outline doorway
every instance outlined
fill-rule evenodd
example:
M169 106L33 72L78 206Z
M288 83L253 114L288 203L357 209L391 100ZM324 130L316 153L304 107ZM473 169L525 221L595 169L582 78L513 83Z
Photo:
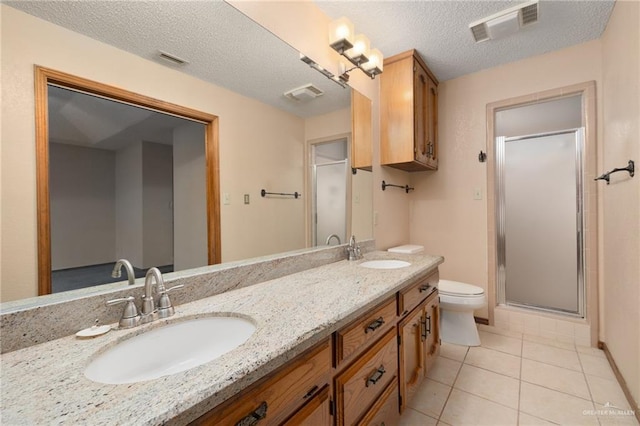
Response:
M573 330L575 325L577 334L569 337L581 342L587 337L583 335L588 328L590 344L595 345L598 340L598 229L597 185L594 179L599 173L597 164L596 101L596 85L594 80L493 102L487 105L487 137L486 142L487 164L488 293L489 323L498 327L515 329L522 326L525 319L530 320L527 325L529 334L549 336L549 327ZM583 149L581 154L582 172L582 208L583 232L581 236L583 248L582 264L584 299L584 309L581 315L549 310L545 311L529 306L525 307L509 306L501 301L499 278L500 274L498 242L501 236L497 226L500 216L498 199L497 138L502 135L506 138L557 132L583 127ZM553 106L559 106L562 100L572 113L573 121L559 120L561 116ZM498 120L518 112L530 112L520 115L522 120ZM506 122L517 126L504 129L499 127ZM547 127L538 126L540 122L547 123ZM542 269L548 265L537 265Z
M179 118L199 123L204 133L204 164L203 171L204 189L203 226L206 230L205 254L206 264L220 263L220 232L218 148L218 118L215 116L141 95L118 88L42 67L36 67L35 73L36 89L36 152L38 200L38 279L39 295L50 294L52 290L52 274L53 268L52 255L52 213L56 215L56 206L52 206L52 186L50 180L52 170L51 161L56 152L50 148L49 91L51 87L80 93L97 98L116 102L120 105L139 108L143 111L170 115L174 119ZM154 198L153 202L160 200L160 204L174 203L174 195L170 194L171 202L167 197L168 191L163 191L163 195ZM165 225L152 226L166 228L174 219L165 214L161 222ZM146 147L156 154L166 150L157 144ZM158 179L167 180L166 174L162 176L149 176L154 182ZM152 232L148 234L153 239L161 234ZM165 161L168 155L161 155ZM151 246L158 241L150 241ZM140 227L133 230L138 233ZM59 235L56 241L62 241ZM138 148L143 149L142 142ZM162 257L167 258L166 252ZM141 266L146 262L140 261ZM157 262L158 257L152 261Z
M337 245L345 243L349 230L350 202L350 175L349 146L347 137L340 138L311 144L312 202L311 210L312 218L312 246L329 245Z

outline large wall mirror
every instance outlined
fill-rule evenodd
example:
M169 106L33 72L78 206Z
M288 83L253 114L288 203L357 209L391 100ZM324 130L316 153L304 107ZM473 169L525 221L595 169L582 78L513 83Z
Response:
M38 56L38 48L29 46L25 50L37 52L26 60L3 53L3 61L31 61L30 73L39 65L138 93L162 102L173 103L218 119L219 166L219 262L229 262L327 244L327 236L315 234L314 213L317 191L314 187L311 152L316 149L320 161L340 162L349 159L352 126L351 89L341 87L300 61L298 52L225 2L41 2L7 2L1 7L21 24L3 30L2 39L17 43L42 43L49 53ZM68 246L52 256L51 270L60 271L113 262L119 257L136 256L124 253L117 242L146 226L156 239L147 241L150 247L178 240L184 227L199 221L205 228L209 223L202 197L182 201L182 210L195 213L195 219L178 219L178 193L207 191L202 171L205 161L182 140L203 133L203 129L170 116L163 122L149 110L135 112L116 105L108 124L89 115L107 100L83 98L84 94L56 84L49 86L47 114L59 121L50 123L49 160L75 157L84 167L84 175L70 174L74 167L51 163L48 185L56 185L51 198L51 228L52 245ZM372 173L341 166L342 179L332 181L343 185L342 236L352 231L360 239L372 238ZM149 174L150 190L158 198L145 204L174 212L152 222L106 235L103 231L115 227L122 209L143 212L144 192L117 192L119 177L136 168L136 164L145 164L147 168L172 172ZM199 230L197 248L187 248L187 255L174 247L158 257L134 261L136 267L168 266L178 270L211 264L211 245L201 238L204 231L210 240L212 231ZM87 176L101 174L97 164L104 164L112 199L125 200L127 204L110 202L109 215L78 211L77 196L92 197ZM81 229L81 219L90 216L98 217L105 223L84 229L101 231L92 235L108 253L92 258L69 231ZM2 302L36 296L37 283L30 280L4 280ZM190 152L199 166L182 172L175 163L191 161L175 150L178 144L181 151ZM91 62L82 57L98 54L110 55L111 69ZM343 158L332 160L328 143L348 141L337 150ZM276 193L301 193L303 197L261 196L261 190ZM87 159L88 148L104 153L102 162ZM37 252L22 263L28 269L37 269ZM173 182L172 193L157 191L160 182ZM157 120L162 130L146 132L141 129ZM126 151L149 152L133 162ZM170 223L174 230L161 238L155 230L168 228ZM90 139L92 147L82 146L82 138ZM84 124L74 124L78 116L85 116ZM184 65L175 64L176 57L186 60ZM24 226L37 227L27 217ZM74 251L87 259L69 257ZM146 69L145 78L132 79ZM57 61L68 57L69 66ZM29 37L21 37L20 31L29 31ZM175 59L159 56L161 50ZM48 60L52 48L56 60ZM202 138L193 147L205 145ZM64 41L54 40L59 32ZM60 187L66 181L72 188ZM104 283L112 279L107 272Z

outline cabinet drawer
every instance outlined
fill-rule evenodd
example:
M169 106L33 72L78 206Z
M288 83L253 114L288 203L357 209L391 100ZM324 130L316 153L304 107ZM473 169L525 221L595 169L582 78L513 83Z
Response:
M331 346L328 340L315 348L295 359L286 367L219 406L197 419L193 424L198 425L235 425L249 417L260 419L260 425L275 425L281 423L314 396L329 383L331 372Z
M320 392L301 408L284 423L283 426L331 426L329 389L329 385L326 385Z
M370 411L358 422L358 426L362 425L375 426L393 426L398 424L399 416L399 400L398 383L394 379L387 387L384 392L376 402Z
M402 316L406 315L423 301L428 296L435 290L439 279L439 274L437 270L435 272L411 286L400 291L398 299L398 314Z
M375 340L381 336L387 331L395 326L396 322L396 302L395 297L390 299L374 310L354 323L341 330L336 333L336 365L358 353Z
M397 340L395 328L388 332L352 365L336 378L336 396L338 425L350 425L355 423L373 404L382 393L390 382L397 380Z

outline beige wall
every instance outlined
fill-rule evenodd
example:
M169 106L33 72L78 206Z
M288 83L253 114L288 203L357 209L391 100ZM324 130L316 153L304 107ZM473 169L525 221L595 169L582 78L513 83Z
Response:
M116 153L112 151L60 143L51 143L49 152L50 158L50 214L52 226L51 245L51 261L53 270L111 262L115 256L116 236L116 218L115 209L117 196L115 187Z
M610 185L601 184L600 193L603 204L603 237L601 254L603 259L603 290L605 325L605 341L636 402L640 400L640 179L637 173L633 179L626 172L612 175ZM640 163L640 2L617 1L602 40L603 68L602 72L604 129L603 141L604 157L603 171L626 166L629 159L636 161L636 169Z
M182 270L207 265L207 236L205 231L207 226L206 213L206 161L204 153L205 126L189 123L174 129L173 162L174 212L174 270Z
M416 189L412 196L410 212L411 234L411 243L424 245L427 252L445 256L446 261L441 267L441 277L471 283L487 289L488 274L487 207L487 163L480 163L477 158L480 150L486 151L486 105L492 102L592 80L601 81L601 41L593 41L588 43L497 67L443 82L439 85L439 171L416 173L410 176ZM482 200L474 200L474 189L481 189ZM475 314L487 319L489 310L483 309Z
M37 286L36 255L36 192L35 171L34 64L40 65L216 115L220 117L221 192L230 194L232 204L221 206L223 261L300 248L304 247L303 204L260 199L259 192L262 187L276 188L300 186L303 181L302 159L304 136L304 122L299 118L161 65L114 48L2 5L1 28L2 149L1 158L2 201L1 244L2 255L1 300L6 301L35 295ZM243 193L251 194L251 204L247 206L242 203ZM255 238L262 231L266 231L264 238ZM273 220L273 225L264 226L266 220ZM253 244L258 239L262 244Z
M327 30L330 19L310 0L295 2L284 1L252 2L231 0L229 3L265 27L299 51L315 60L318 64L337 74L341 57L328 46L327 37ZM373 80L356 70L350 73L350 85L371 100L373 115L372 119L373 171L370 179L373 181L374 233L377 248L382 249L409 242L409 196L401 191L381 191L381 180L404 185L409 183L409 177L402 171L381 167L379 160L379 142L380 138L379 123L379 78Z
M372 214L373 208L372 173L359 170L355 175L351 175L352 180L351 191L347 196L351 198L351 222L350 233L356 236L357 240L369 239L373 237L373 227ZM328 137L351 134L351 111L349 107L338 111L306 119L305 124L305 136L307 143L324 139ZM310 220L311 203L307 198L307 220ZM307 176L306 188L311 188L310 176ZM309 245L312 239L310 234L308 235Z

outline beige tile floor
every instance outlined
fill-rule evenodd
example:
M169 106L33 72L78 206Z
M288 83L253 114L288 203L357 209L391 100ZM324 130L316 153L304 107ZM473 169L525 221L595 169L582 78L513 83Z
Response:
M401 418L399 426L456 425L485 425L489 426L508 425L638 425L625 397L603 352L597 349L579 346L480 325L481 347L467 347L443 343L440 356Z

